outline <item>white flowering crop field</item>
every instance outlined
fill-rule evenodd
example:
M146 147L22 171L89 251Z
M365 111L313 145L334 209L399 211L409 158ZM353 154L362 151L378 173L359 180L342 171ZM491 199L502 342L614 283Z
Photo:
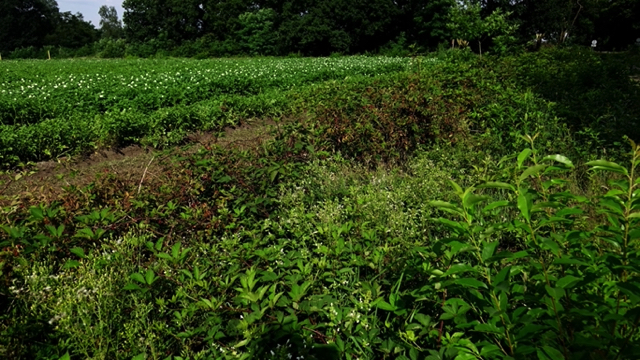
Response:
M275 118L294 111L293 104L301 98L313 96L316 87L330 81L367 81L405 71L411 67L411 59L401 58L356 56L332 58L257 58L196 60L188 59L123 59L119 60L93 59L0 61L0 166L13 166L30 161L48 160L64 154L88 152L103 147L143 144L159 147L181 143L190 131L217 131L250 118Z
M8 125L30 124L72 113L99 114L111 111L133 110L147 112L161 108L188 104L225 94L252 95L271 89L287 90L307 84L359 75L374 76L404 70L410 59L382 57L342 57L338 58L318 58L278 59L274 58L193 60L187 59L93 60L19 61L2 61L0 69L0 123Z

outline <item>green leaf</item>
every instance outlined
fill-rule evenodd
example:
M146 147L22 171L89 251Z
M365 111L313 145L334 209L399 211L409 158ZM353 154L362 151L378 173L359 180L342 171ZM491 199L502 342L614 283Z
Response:
M127 290L141 290L141 289L138 285L131 283L129 283L122 289Z
M465 264L456 264L452 266L444 273L443 277L444 276L447 276L460 273L467 272L476 271L472 266Z
M634 212L636 213L632 213L627 217L630 218L640 218L640 212Z
M155 280L155 276L154 272L150 269L148 269L145 275L145 280L147 284L151 285Z
M543 346L543 349L546 355L552 360L561 360L565 359L562 353L558 350L552 347L548 346Z
M463 205L468 209L472 207L476 204L486 200L490 198L487 196L482 196L476 195L470 192L465 195L463 202Z
M518 207L523 215L527 221L530 221L530 204L528 199L526 195L524 194L520 194L517 199Z
M501 207L509 206L510 204L510 202L506 200L503 200L499 201L493 202L484 207L482 211L485 212L487 212L495 209Z
M461 233L465 233L467 230L460 222L452 221L448 219L443 218L439 218L435 220L443 224L453 230Z
M456 279L451 283L456 284L464 286L462 287L481 288L487 288L486 284L476 279L470 278L463 278L461 279Z
M457 183L452 180L449 180L449 181L451 185L454 189L458 195L462 195L464 193L462 189Z
M591 166L593 171L594 170L602 170L619 173L621 174L628 175L627 169L614 162L610 162L603 160L595 160L597 161L592 161L587 163L586 165Z
M430 200L429 205L436 207L442 210L447 210L452 211L459 214L462 214L462 210L453 204L448 202L442 201L431 201Z
M521 168L525 160L532 154L532 150L528 148L526 149L525 149L519 154L517 158L518 168Z
M477 331L486 333L501 334L503 333L503 330L497 327L496 325L488 323L484 323L486 324L477 324L474 326L474 330Z
M78 261L74 260L68 260L64 265L63 267L64 269L75 268L80 266L80 264Z
M145 360L146 358L146 354L142 353L144 354L140 354L132 358L132 360Z
M495 241L484 245L481 256L484 263L484 261L486 261L494 255L496 249L499 244L499 241Z
M487 182L477 186L477 188L485 188L502 189L506 190L515 191L516 190L514 186L507 183L499 182Z
M171 254L173 259L179 259L180 255L180 252L181 242L177 242L172 248L172 254Z
M561 163L571 168L575 167L574 166L572 162L566 157L565 156L556 154L557 155L550 155L543 158L543 162L545 160L553 160Z
M503 281L508 280L509 275L510 277L511 266L507 266L501 270L494 278L493 281L496 285L503 282Z
M565 293L564 289L560 288L553 288L547 285L545 285L545 288L547 292L552 298L557 300L558 299L562 298L565 294Z
M388 311L393 311L397 310L397 307L391 305L383 300L379 300L376 305L380 309Z
M143 276L139 273L134 273L130 275L130 277L131 279L139 282L139 283L146 284L146 282Z
M44 220L44 214L42 208L38 206L39 207L31 207L29 210L30 213L33 219L40 221Z
M578 282L582 280L582 278L579 278L571 275L567 275L560 279L556 282L556 286L565 289L574 285Z
M555 255L558 256L560 256L560 246L554 240L550 239L545 239L542 244Z
M70 360L70 356L68 352L67 353L60 357L59 360Z
M541 164L537 165L535 165L528 168L520 175L519 179L522 181L526 179L531 176L534 176L547 167L547 165Z
M81 258L86 258L85 254L83 249L78 247L77 247L70 249L70 252L76 255Z

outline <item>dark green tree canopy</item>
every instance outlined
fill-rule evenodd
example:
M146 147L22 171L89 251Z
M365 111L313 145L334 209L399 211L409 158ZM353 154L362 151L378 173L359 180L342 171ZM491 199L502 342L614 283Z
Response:
M33 46L38 47L44 45L46 35L55 29L57 19L59 15L59 11L57 3L53 0L2 0L0 3L0 51L9 51L19 48Z

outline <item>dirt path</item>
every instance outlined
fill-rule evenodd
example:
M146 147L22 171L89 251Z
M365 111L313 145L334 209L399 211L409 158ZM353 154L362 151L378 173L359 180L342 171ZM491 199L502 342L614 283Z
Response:
M190 134L187 138L187 145L162 151L138 146L132 146L115 150L102 150L88 156L37 163L33 169L27 173L13 173L0 176L0 205L7 206L17 200L26 198L46 202L53 200L68 187L76 187L81 188L90 184L101 174L115 174L119 181L143 183L153 182L160 174L172 170L177 164L168 160L172 157L192 154L202 148L216 145L224 147L235 147L246 148L255 146L269 138L269 126L274 124L273 121L260 120L247 123L235 128L228 128L224 130L224 134L221 138L212 133L201 132Z

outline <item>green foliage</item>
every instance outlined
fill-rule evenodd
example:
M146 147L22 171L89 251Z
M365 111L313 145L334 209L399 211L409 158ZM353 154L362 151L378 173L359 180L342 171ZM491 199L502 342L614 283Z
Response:
M241 40L244 52L252 56L263 55L273 55L277 54L277 46L278 40L274 23L277 16L276 12L272 9L261 9L256 12L249 12L239 15L239 21L241 28L238 34Z
M459 337L450 347L467 354L490 354L491 358L556 358L560 359L607 358L635 358L640 350L637 346L640 313L637 300L638 289L635 285L639 223L637 219L638 192L637 169L640 157L640 149L632 142L631 165L627 167L601 160L586 163L595 171L603 170L620 176L610 177L608 192L588 197L576 194L569 189L566 174L575 167L570 160L560 155L542 157L533 146L535 138L526 137L532 146L518 156L517 167L508 167L500 178L509 182L492 181L464 189L452 182L459 199L458 204L439 201L431 202L435 208L454 215L433 219L449 229L448 235L433 244L433 258L442 260L423 264L442 298L442 335Z
M176 144L190 129L217 129L238 119L306 113L292 121L279 121L259 143L154 154L162 168L146 181L107 170L86 186L68 186L45 201L27 194L0 197L0 306L0 354L6 358L214 359L636 359L640 352L639 268L640 212L640 148L632 141L626 167L609 143L602 143L617 159L591 161L596 154L594 147L576 143L556 111L562 104L549 104L539 88L526 89L526 66L518 73L511 65L536 59L565 69L543 52L522 58L479 59L463 51L439 53L437 59L414 58L407 72L381 71L352 76L352 58L338 57L322 61L342 63L346 69L324 75L312 73L303 87L296 76L282 78L282 88L268 83L265 76L245 85L239 75L220 97L152 109L142 103L127 111L94 112L82 122L84 114L60 111L73 120L65 124L35 117L34 123L8 128L1 136L26 149L29 127L58 136L55 143L73 147L105 145L90 139ZM7 70L5 81L20 84L21 74ZM212 78L211 72L198 79L194 70L183 82ZM307 62L291 59L304 72ZM40 140L39 147L55 142Z
M637 124L640 113L640 89L630 77L632 65L637 57L601 54L576 48L545 51L518 56L504 62L502 69L515 76L520 86L528 87L545 99L554 103L555 112L564 119L574 133L574 137L581 143L593 148L606 148L619 141L625 135L640 142L640 128Z
M510 43L515 41L512 35L516 31L518 26L507 19L512 13L504 12L500 7L493 11L488 16L481 18L481 3L473 0L466 0L459 2L451 8L447 25L455 38L468 41L477 40L480 54L482 54L482 41L488 38L495 38L498 52L504 53Z
M1 78L3 89L0 95L0 141L0 161L5 165L14 165L20 162L50 159L67 152L76 153L107 145L150 144L158 147L181 142L189 130L217 130L251 117L262 116L279 117L293 105L291 93L297 92L299 87L332 79L343 79L348 76L373 76L405 70L409 60L396 58L351 57L330 59L261 59L193 61L175 60L106 60L49 62L9 62ZM116 51L124 53L124 42L103 39L105 56Z

